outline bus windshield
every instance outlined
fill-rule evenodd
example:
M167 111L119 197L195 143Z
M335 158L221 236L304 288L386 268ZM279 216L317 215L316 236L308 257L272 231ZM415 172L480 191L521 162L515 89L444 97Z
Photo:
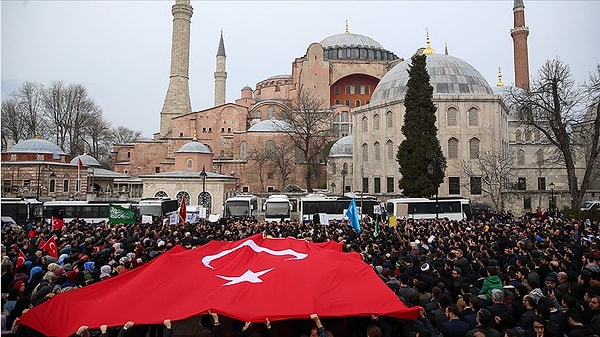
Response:
M290 205L288 201L284 201L286 202L268 202L266 207L265 214L265 218L286 218L290 216Z
M227 201L226 204L226 215L228 216L241 217L248 216L249 214L249 202L247 201L237 200L233 200L231 201Z

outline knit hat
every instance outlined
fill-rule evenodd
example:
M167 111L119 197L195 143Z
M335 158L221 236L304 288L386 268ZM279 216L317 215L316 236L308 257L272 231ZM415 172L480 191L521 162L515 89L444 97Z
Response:
M457 272L458 274L462 274L462 272L461 268L457 267L456 266L453 270Z

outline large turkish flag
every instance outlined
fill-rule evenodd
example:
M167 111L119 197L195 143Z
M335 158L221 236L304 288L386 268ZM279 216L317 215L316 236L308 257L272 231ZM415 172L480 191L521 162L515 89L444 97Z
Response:
M342 252L342 242L314 243L292 238L279 239L265 238L259 234L234 242L213 241L203 246L190 250L177 246L148 263L129 272L80 289L61 294L25 313L21 318L21 323L49 336L65 337L73 333L83 324L95 329L101 325L118 326L130 321L140 324L160 324L166 319L179 320L211 311L242 321L264 322L268 317L271 321L306 318L313 312L322 317L333 317L383 315L406 319L417 319L418 307L407 308L367 264L363 262L359 254Z

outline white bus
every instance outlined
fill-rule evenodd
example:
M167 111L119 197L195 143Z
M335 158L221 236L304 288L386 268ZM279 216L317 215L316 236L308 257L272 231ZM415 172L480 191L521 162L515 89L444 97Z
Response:
M179 208L179 204L177 199L167 198L162 198L156 197L154 198L144 198L139 201L137 205L137 212L139 217L146 215L151 215L154 219L167 217L174 213L178 212Z
M422 219L426 219L445 218L452 220L468 220L472 219L472 213L470 199L460 198L440 198L436 199L420 198L403 198L391 199L386 202L386 207L388 218L394 216L399 219L403 218Z
M258 197L254 195L248 194L241 194L229 198L225 201L223 213L224 213L224 217L235 218L257 218L258 206Z
M352 198L347 196L327 196L323 194L310 194L300 198L299 206L300 218L303 222L310 222L319 214L326 214L328 221L341 221L346 219L345 212L348 208ZM370 196L358 196L354 198L357 208L361 216L366 215L375 218L380 211L380 203L378 199Z
M291 221L292 204L289 199L287 195L270 195L265 201L263 205L264 217L264 221L268 222Z
M61 219L66 223L75 219L84 220L85 222L94 224L103 221L108 222L110 213L109 206L111 205L118 205L130 209L132 208L132 204L126 202L118 201L111 202L105 201L48 201L43 203L43 217L46 222L51 223L53 216Z

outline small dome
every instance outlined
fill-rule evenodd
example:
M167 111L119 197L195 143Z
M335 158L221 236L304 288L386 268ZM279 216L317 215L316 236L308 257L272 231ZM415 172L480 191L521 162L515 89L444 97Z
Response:
M291 125L284 121L272 119L273 120L263 120L252 126L248 130L248 132L280 132L291 131L292 129Z
M241 89L243 90L241 91L249 91L247 90L251 91L254 90L249 86L247 85Z
M426 56L426 67L430 77L430 84L432 85L434 94L449 94L458 95L462 94L477 95L492 95L493 91L485 79L475 68L465 61L452 56L440 54L432 54ZM408 71L411 60L407 60L397 65L388 72L381 80L375 89L371 98L371 104L390 99L403 97L406 93L409 76Z
M27 139L19 142L5 152L8 153L30 153L45 154L49 154L68 155L61 149L55 144L47 140L43 139Z
M194 140L180 147L180 149L175 153L205 153L209 154L212 153L209 147L202 143L198 141Z
M73 158L70 162L72 164L78 165L78 160L80 159L84 166L89 167L101 167L101 164L93 157L87 154L82 154L84 155L79 155Z
M333 144L331 148L329 153L329 157L352 157L353 153L352 136L350 135L341 138Z

